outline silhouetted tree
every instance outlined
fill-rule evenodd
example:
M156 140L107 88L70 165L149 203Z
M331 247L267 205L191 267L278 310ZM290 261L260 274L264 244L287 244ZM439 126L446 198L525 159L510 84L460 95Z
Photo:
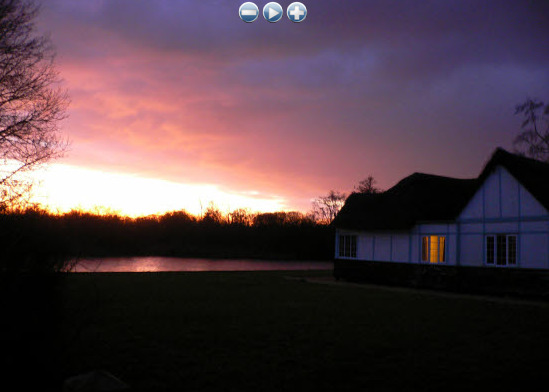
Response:
M253 222L253 226L256 227L272 226L276 226L280 227L284 225L286 218L286 212L274 212L272 213L260 213L255 215Z
M369 175L368 177L360 181L359 183L355 188L356 192L366 194L373 194L380 193L382 189L375 187L375 183L377 182L372 175Z
M295 225L312 224L313 222L309 217L300 212L296 211L291 211L286 213L286 223L291 225Z
M159 218L160 223L166 225L174 226L187 224L196 221L196 218L184 210L179 210L181 211L176 211L168 212L161 216Z
M335 217L344 204L346 199L346 194L338 191L331 190L327 195L319 197L313 200L313 215L316 221L321 222L319 223L329 224Z
M39 9L29 0L0 0L0 209L5 209L21 199L30 190L32 182L22 174L41 164L61 155L67 146L58 133L58 121L64 117L68 99L65 92L58 87L58 75L54 67L54 53L49 38L37 33L34 22Z
M218 225L223 223L224 222L223 215L219 208L212 202L211 201L209 205L206 209L202 218L201 222L205 224L211 224Z
M525 102L516 106L515 114L523 114L524 120L521 126L522 132L515 138L514 143L517 152L524 154L533 158L549 162L549 104L545 105L542 101L528 98Z
M228 222L233 225L247 226L251 225L253 221L253 217L251 213L248 209L242 208L235 210L228 214Z

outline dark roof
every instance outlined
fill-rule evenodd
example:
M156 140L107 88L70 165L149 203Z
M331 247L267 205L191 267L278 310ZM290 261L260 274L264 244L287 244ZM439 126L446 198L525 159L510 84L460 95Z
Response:
M419 222L445 222L454 220L459 214L490 173L498 166L503 166L543 205L549 209L549 164L512 154L502 149L497 149L477 179L461 179L418 173L410 175L385 192L374 195L354 193L349 196L344 206L331 224L335 227L349 229L372 230L407 230Z
M376 230L387 230L410 229L417 221L451 221L460 212L474 192L477 183L477 179L457 179L419 173L415 173L403 179L388 191L374 195L355 193L351 194L343 207L332 223L335 227L351 229Z

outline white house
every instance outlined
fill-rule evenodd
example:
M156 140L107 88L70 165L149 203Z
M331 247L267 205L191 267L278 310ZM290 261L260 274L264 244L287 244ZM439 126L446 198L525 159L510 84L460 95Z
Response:
M479 176L474 179L459 179L416 173L402 180L392 188L380 194L351 194L333 223L336 229L336 262L348 260L380 262L499 268L549 269L549 164L512 154L502 149L497 149Z

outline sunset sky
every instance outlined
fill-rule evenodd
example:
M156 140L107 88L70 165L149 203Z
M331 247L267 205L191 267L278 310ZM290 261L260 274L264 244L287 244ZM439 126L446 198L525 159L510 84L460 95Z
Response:
M253 24L240 21L237 10L243 1L221 0L43 0L39 29L49 33L57 51L57 67L72 101L61 131L72 143L67 155L39 175L41 182L35 198L55 209L105 207L133 215L184 209L196 214L212 200L224 211L242 207L264 211L310 209L311 199L332 189L348 192L362 179L371 173L385 189L415 171L460 177L475 177L497 145L512 150L512 141L520 127L521 119L514 115L514 106L529 97L549 100L549 2L545 0L439 0L314 0L302 2L309 8L306 21L292 24L285 16L279 23L269 24L260 16ZM292 2L278 1L284 9ZM260 10L268 2L256 2Z

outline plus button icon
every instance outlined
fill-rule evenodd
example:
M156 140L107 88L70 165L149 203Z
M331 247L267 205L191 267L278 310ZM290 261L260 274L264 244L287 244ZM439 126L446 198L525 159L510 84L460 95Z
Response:
M307 9L306 8L302 3L296 2L291 4L288 8L288 17L294 22L302 22L305 18L307 13Z
M290 15L292 15L296 21L300 19L302 15L306 14L304 13L306 12L302 11L301 10L297 4L294 9L291 12L290 10Z

